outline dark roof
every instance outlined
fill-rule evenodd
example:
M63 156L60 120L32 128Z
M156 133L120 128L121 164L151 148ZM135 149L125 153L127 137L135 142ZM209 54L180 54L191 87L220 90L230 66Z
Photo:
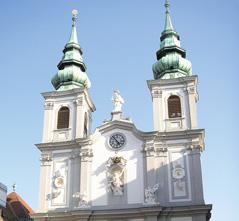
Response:
M34 212L31 208L16 192L11 192L13 193L8 194L7 199L6 208L2 208L2 216L4 220L5 221L9 221L25 219L30 219L30 214L34 213Z

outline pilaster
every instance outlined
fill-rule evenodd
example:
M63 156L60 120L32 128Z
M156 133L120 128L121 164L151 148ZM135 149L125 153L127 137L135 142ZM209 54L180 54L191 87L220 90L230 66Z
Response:
M83 97L79 97L79 98L75 100L76 110L76 139L79 138L83 138L84 126L84 115L85 113L83 104L84 100L83 102Z
M51 131L53 118L53 114L52 112L54 104L53 102L46 101L44 105L44 119L43 132L43 136L42 141L45 142L50 142L52 133Z
M81 160L80 165L80 193L81 197L80 202L80 206L84 206L82 207L89 206L89 205L91 198L91 174L92 160L93 154L91 149L89 148L91 147L87 147L83 149L82 148L80 155L81 158L79 159Z
M40 185L39 196L39 210L42 211L46 211L48 206L47 205L47 194L50 193L50 187L49 183L51 170L52 162L52 158L51 154L42 154L41 158L40 159L41 163L40 174Z
M150 93L152 94L153 106L153 114L154 130L157 131L162 131L163 129L163 106L159 104L162 104L162 91L160 90L154 90Z
M196 86L189 86L187 89L188 94L188 98L189 110L190 115L191 129L193 129L197 128L197 116L196 103L197 99Z

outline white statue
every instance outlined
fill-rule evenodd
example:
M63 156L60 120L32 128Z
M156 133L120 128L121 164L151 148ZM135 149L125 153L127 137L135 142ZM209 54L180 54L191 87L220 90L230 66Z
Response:
M125 159L119 156L114 156L116 157L110 157L106 163L107 173L108 189L116 196L122 196L124 192L124 173L125 169L126 161Z
M85 191L83 194L79 192L77 192L73 194L73 198L74 198L77 204L76 207L82 208L89 207L87 199L87 195Z
M155 184L154 187L150 188L151 187L147 187L145 190L145 203L148 204L156 204L155 192L159 189L159 184Z
M115 90L114 93L113 98L112 96L113 110L112 112L121 112L122 110L122 104L124 104L124 99L121 97L120 92L119 90Z
M109 179L110 188L112 191L114 195L123 195L123 184L124 186L122 179L123 179L122 175L123 175L124 170L118 171L120 170L113 172L113 175L112 173Z

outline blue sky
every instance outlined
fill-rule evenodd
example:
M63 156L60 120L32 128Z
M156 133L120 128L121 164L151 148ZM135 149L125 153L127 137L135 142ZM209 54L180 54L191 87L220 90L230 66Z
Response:
M37 206L38 196L39 162L40 153L33 144L41 142L43 119L43 99L39 93L54 90L49 81L57 70L56 66L60 60L63 48L69 37L71 26L71 10L76 7L80 12L78 23L78 38L83 50L87 71L92 83L91 94L97 109L93 116L93 128L97 127L105 119L110 118L110 113L112 108L110 100L114 89L119 88L125 100L124 115L132 118L138 129L145 131L152 131L152 107L150 94L145 81L153 78L151 67L156 60L155 52L159 47L159 38L164 25L164 0L122 0L118 1L104 0L48 0L9 0L0 2L0 24L1 32L0 39L1 49L0 58L1 94L0 123L1 141L0 182L5 183L11 192L11 184L17 183L17 191L35 210ZM213 204L213 211L212 221L237 220L236 211L239 207L239 177L238 173L239 165L238 157L239 151L237 146L238 128L238 69L239 1L214 0L206 1L187 0L181 1L171 0L171 13L174 26L181 36L181 44L187 51L187 56L193 65L193 72L199 76L199 85L198 90L200 98L198 105L198 115L200 128L206 128L206 150L202 155L202 162L205 202Z

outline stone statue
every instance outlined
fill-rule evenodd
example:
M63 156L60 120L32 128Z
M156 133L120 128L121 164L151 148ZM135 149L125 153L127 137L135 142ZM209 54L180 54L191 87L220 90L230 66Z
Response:
M112 96L113 110L112 112L121 112L122 110L122 104L124 104L124 101L120 94L120 91L119 90L115 90L114 93L113 98Z
M115 156L108 159L108 160L106 163L107 173L108 189L116 196L122 196L124 192L124 173L126 164L126 160L119 156Z
M122 180L123 180L123 177L122 177L124 170L119 171L118 169L118 171L114 171L111 175L109 179L109 181L110 187L114 195L123 195L123 186L124 184Z
M155 193L159 188L159 184L155 184L152 188L148 187L145 189L145 203L148 204L156 204L156 200Z
M79 192L77 192L72 195L73 199L75 199L76 206L74 207L79 208L84 208L89 207L87 199L87 196L85 192L82 194Z

